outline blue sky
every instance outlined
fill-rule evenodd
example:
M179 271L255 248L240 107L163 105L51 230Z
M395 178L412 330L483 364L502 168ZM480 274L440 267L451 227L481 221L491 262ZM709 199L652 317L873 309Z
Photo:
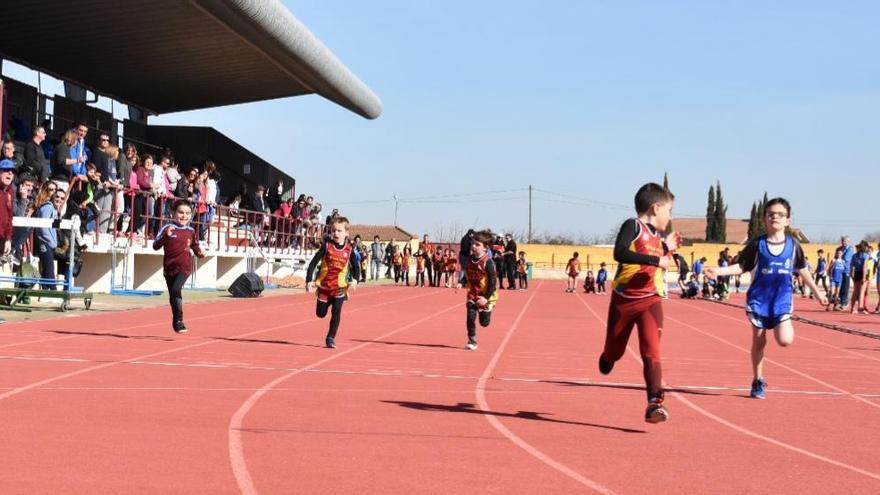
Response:
M285 0L290 10L383 99L384 114L371 122L316 96L158 116L152 123L214 126L297 178L298 190L314 194L327 208L337 206L356 223L391 223L394 213L393 194L401 198L447 197L400 203L398 224L415 232L435 232L441 224L524 231L527 223L527 185L554 193L535 193L534 231L585 235L606 233L626 217L636 188L668 171L679 215L703 215L709 185L720 179L731 217L747 217L751 203L766 191L792 200L795 224L815 238L880 230L875 198L880 160L880 66L876 62L880 47L880 2L772 2L426 1L349 1ZM513 191L483 194L477 191Z

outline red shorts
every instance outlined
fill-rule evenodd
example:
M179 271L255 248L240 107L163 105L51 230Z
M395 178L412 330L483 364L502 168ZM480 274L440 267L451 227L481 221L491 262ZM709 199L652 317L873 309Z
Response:
M321 302L329 302L333 299L339 298L343 298L347 300L347 288L339 288L334 290L326 289L318 287L316 290L317 299Z

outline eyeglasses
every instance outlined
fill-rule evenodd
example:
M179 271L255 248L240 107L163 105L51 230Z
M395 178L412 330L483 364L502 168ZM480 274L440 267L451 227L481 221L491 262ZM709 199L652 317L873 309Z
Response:
M769 211L765 214L767 218L785 218L788 216L786 212L776 211Z
M109 142L109 138L101 138L100 141L103 142Z

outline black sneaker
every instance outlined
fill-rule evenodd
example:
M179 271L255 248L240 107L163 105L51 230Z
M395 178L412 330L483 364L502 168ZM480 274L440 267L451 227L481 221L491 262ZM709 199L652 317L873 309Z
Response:
M327 348L334 349L336 348L335 339L333 338L328 337L325 341L325 345Z
M604 354L600 354L599 360L599 364L598 364L600 372L604 375L610 374L614 366L614 362L608 361L605 359Z
M172 326L175 333L180 334L186 333L189 331L182 320L180 321L174 321Z

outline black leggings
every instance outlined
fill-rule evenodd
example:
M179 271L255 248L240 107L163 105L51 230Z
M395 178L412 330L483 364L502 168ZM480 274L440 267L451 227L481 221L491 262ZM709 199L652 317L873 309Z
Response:
M320 318L325 318L330 308L332 307L330 324L327 336L328 339L335 339L340 324L342 307L345 300L345 297L336 297L326 302L318 300L316 307L316 315Z
M182 272L172 275L165 275L165 279L169 294L169 301L172 311L173 322L183 322L183 311L182 290L183 286L190 275Z
M425 271L423 270L421 271L417 271L416 276L416 286L425 286Z
M482 327L487 327L491 321L491 311L479 311L475 302L469 301L467 304L467 329L469 342L476 342L476 322L478 318Z

